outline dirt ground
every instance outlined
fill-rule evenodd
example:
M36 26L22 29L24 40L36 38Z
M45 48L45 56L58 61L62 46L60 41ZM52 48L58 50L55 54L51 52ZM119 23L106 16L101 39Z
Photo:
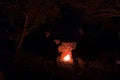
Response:
M58 61L57 64L52 61L49 61L44 59L39 56L31 54L32 55L28 55L28 54L26 55L20 55L16 56L16 60L15 58L14 61L6 67L2 68L0 71L0 80L67 80L100 80L120 80L120 66L119 64L105 63L104 63L99 60L87 62L83 61L83 63L73 64L70 65L58 64ZM80 61L82 59L79 59L79 63Z

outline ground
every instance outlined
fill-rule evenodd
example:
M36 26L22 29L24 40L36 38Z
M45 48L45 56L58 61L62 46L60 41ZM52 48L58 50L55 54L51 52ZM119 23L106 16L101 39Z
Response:
M9 63L9 67L2 69L1 68L0 75L0 80L110 80L119 80L120 78L119 76L120 72L120 65L118 64L105 63L105 64L101 61L99 59L95 61L88 61L90 62L83 61L83 63L75 64L71 65L67 65L69 66L63 64L62 67L57 61L57 64L54 64L53 61L49 61L44 59L37 55L31 54L27 55L29 54L23 55L24 54L20 54L16 56L14 60L10 65ZM80 59L79 57L79 62L81 62Z

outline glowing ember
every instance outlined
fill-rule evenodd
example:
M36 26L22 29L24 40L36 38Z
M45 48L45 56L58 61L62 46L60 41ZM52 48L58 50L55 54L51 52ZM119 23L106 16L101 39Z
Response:
M70 59L70 55L65 56L64 59L63 57L64 61L69 61Z
M60 61L62 62L73 63L72 52L64 52L61 54Z

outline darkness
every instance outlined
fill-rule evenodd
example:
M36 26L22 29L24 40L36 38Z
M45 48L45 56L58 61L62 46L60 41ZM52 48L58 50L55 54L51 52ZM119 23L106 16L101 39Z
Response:
M13 5L15 5L16 0L3 0L1 1L0 2L0 80L29 80L27 79L34 80L109 80L107 79L115 80L119 80L120 68L120 16L118 15L113 16L111 13L108 18L108 16L103 16L100 12L95 12L98 14L89 14L89 12L86 12L85 9L79 8L74 7L73 4L77 6L80 6L77 4L73 3L72 5L69 0L68 3L66 3L62 4L62 0L50 0L53 1L58 7L60 12L58 13L62 16L59 18L55 18L55 20L53 20L54 16L45 15L45 24L43 20L42 23L38 22L43 19L38 19L37 23L33 23L37 18L36 16L40 17L38 16L40 15L34 15L34 13L32 13L31 19L29 23L28 22L24 29L26 15L25 17L24 14L24 10L29 10L29 7L24 9L22 8L24 7L22 3L18 4L18 7L14 8L13 9ZM62 54L58 52L58 48L61 43L63 42L76 42L77 44L76 49L72 51L72 55L74 60L74 65L69 65L70 68L66 68L67 65L61 66L61 65L56 59ZM104 1L104 4L111 5L116 4L114 1L116 0ZM119 6L114 6L112 9L116 10L116 14L118 10L119 12ZM24 37L22 42L20 48L18 48L20 42L22 38L22 32L24 36ZM55 44L54 40L57 40L55 39L60 40L60 44ZM27 33L27 32L30 28L34 26L35 25L37 26ZM51 33L47 38L46 33L47 32L51 32ZM84 62L83 63L79 61L78 59L79 59ZM50 2L46 0L46 4ZM42 1L34 0L40 2L42 3ZM24 33L25 28L26 29L26 33ZM81 29L83 32L82 34L80 31ZM51 12L55 14L57 13L55 12ZM108 13L110 12L106 13L104 14L110 14ZM28 0L25 2L30 1ZM42 13L45 14L45 12ZM98 9L100 8L99 6Z
M76 41L77 39L75 38L79 35L78 32L79 34L79 29L82 25L84 21L84 18L82 18L86 15L80 10L78 10L71 7L63 6L61 7L60 8L62 17L63 17L57 24L56 22L56 26L59 26L57 27L56 27L54 31L55 31L55 34L59 36L59 38L63 40L64 41Z

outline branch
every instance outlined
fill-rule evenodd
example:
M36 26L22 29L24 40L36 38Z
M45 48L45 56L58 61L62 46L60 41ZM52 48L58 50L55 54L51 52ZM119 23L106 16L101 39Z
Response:
M30 27L32 28L29 28L27 32L29 32L33 29L37 27L35 24L34 26Z
M29 18L28 20L29 17L26 12L24 12L25 18L24 28L26 28L29 22Z
M35 24L34 26L33 26L30 28L25 32L25 36L29 34L30 31L37 27Z
M103 9L101 10L92 11L90 14L91 15L95 15L93 16L98 15L98 16L101 15L107 15L116 16L120 16L120 11L118 11L111 9Z

